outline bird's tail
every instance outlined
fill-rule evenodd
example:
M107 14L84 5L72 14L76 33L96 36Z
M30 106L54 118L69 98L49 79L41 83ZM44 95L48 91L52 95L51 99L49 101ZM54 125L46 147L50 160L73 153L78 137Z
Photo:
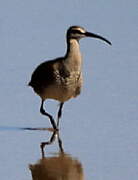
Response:
M32 86L32 82L31 81L26 85L31 86Z

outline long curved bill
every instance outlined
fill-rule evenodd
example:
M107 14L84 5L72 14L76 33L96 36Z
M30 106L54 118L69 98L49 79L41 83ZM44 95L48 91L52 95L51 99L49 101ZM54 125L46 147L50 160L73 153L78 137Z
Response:
M103 37L99 35L89 32L85 32L85 36L95 38L100 39L104 41L110 45L112 45L112 43L110 41Z

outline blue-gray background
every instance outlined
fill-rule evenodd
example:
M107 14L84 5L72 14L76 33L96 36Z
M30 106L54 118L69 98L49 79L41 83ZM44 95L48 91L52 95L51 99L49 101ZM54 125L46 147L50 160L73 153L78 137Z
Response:
M39 145L42 140L46 140L49 136L47 132L3 131L5 127L50 127L49 121L39 113L40 98L33 93L32 89L27 87L27 83L30 79L31 73L38 64L45 60L54 58L63 55L66 50L65 33L67 28L71 25L80 25L92 32L100 34L112 41L112 47L99 40L93 39L84 39L80 42L84 60L83 70L84 72L84 86L81 94L78 98L71 100L65 104L63 116L61 122L61 133L64 146L66 152L79 159L83 166L86 179L91 180L117 180L137 180L138 176L138 76L138 0L105 0L69 0L71 1L59 0L52 1L44 0L37 1L31 0L8 0L2 1L0 1L0 103L0 175L2 180L31 179L31 175L28 168L28 164L35 162L40 158L40 152ZM58 110L57 102L50 101L46 103L47 110L53 114ZM48 152L56 152L58 148L54 145L48 148Z

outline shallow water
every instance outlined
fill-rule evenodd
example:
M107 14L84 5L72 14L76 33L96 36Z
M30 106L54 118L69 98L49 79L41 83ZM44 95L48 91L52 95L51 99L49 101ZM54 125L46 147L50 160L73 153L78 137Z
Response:
M95 0L91 1L74 0L66 1L27 1L7 0L0 2L0 69L0 174L0 179L5 180L31 180L33 171L28 167L36 167L40 165L42 157L40 146L41 142L49 140L52 134L50 122L47 118L41 115L39 111L40 105L40 98L27 86L32 72L37 65L46 60L52 59L64 55L66 46L65 43L65 33L67 28L71 25L79 25L84 26L87 30L101 35L108 39L112 42L112 47L101 41L94 39L85 39L80 41L80 45L84 60L83 65L84 85L80 96L65 103L63 110L63 115L60 124L60 136L62 140L65 153L69 155L69 161L78 163L73 168L72 165L67 168L74 169L74 175L77 170L76 166L80 168L80 178L84 176L85 180L137 180L138 174L138 154L137 156L138 143L138 75L138 4L137 0L129 1L112 0L100 1ZM45 152L46 161L59 156L59 151L58 142L55 141L50 145L44 148ZM56 101L45 101L45 109L55 117L58 107Z

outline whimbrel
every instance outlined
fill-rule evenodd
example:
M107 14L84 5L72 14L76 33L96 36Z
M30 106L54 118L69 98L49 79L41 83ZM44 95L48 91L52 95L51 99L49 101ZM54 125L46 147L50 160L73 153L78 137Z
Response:
M102 40L111 45L111 42L101 36L87 31L83 28L79 26L71 26L67 31L67 36L66 34L67 42L67 51L65 55L65 56L57 58L53 60L47 61L40 64L35 70L32 75L31 80L28 85L31 86L37 94L41 97L41 101L40 112L44 115L48 116L54 129L58 129L59 123L59 119L61 118L62 110L64 102L68 101L69 99L74 98L80 94L82 85L82 58L80 50L79 41L81 38L88 37L97 38ZM43 106L46 99L52 99L56 100L60 102L60 105L58 113L58 118L56 123L54 119L52 115L45 111Z

